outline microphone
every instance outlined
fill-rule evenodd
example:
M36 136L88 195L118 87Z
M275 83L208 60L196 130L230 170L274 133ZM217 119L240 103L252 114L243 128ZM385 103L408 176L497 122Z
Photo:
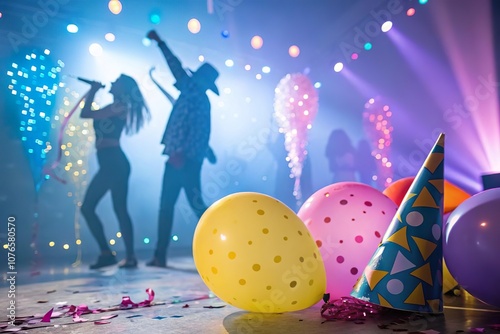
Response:
M91 80L80 77L76 77L77 80L84 82L91 85L95 83L96 83L96 81ZM97 82L97 83L101 84L100 85L100 88L104 88L106 86L101 83Z

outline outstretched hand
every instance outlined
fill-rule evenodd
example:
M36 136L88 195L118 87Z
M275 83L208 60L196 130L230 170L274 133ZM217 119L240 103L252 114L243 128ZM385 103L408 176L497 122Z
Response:
M157 42L160 42L161 40L161 39L157 32L155 31L157 30L151 30L147 33L146 37Z

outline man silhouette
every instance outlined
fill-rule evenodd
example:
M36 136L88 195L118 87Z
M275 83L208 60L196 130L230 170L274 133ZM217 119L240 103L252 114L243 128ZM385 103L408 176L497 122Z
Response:
M165 166L162 188L158 226L158 239L153 259L146 265L166 268L167 250L169 245L173 223L175 204L182 188L184 190L189 204L199 219L207 208L202 197L201 188L201 169L203 161L209 151L209 141L211 125L210 118L211 105L206 92L210 90L219 95L215 82L219 74L217 70L209 63L204 63L194 72L184 70L179 60L159 36L155 30L148 32L147 37L157 42L176 81L174 86L181 92L174 104L162 140L164 147L163 154L168 156Z

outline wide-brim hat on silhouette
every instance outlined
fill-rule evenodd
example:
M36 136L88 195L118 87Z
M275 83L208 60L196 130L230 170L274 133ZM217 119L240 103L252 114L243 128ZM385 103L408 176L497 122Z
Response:
M215 94L219 95L219 91L215 83L215 82L219 75L219 72L209 63L204 63L195 71L188 69L190 73L192 78L201 86L208 89L212 90Z
M351 293L353 297L386 307L407 311L425 313L443 313L443 307L443 273L442 225L443 215L444 168L444 134L441 134L432 149L405 196L382 240Z

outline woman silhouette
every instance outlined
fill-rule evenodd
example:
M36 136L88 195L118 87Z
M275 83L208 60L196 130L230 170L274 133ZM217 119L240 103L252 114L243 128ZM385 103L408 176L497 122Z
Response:
M81 112L81 118L92 118L95 132L97 156L99 165L99 169L88 187L81 209L83 215L93 236L99 245L100 253L96 263L91 265L90 269L96 269L117 263L116 258L109 248L104 232L103 224L95 212L96 206L109 189L111 193L114 211L118 219L126 250L126 257L120 264L120 268L134 268L138 266L134 251L133 240L133 226L127 208L128 181L130 174L130 164L120 146L120 139L123 129L128 135L138 132L150 114L137 84L133 78L122 74L111 86L109 93L113 94L114 102L101 109L93 111L91 108L96 92L104 86L98 82L92 82L91 87Z

